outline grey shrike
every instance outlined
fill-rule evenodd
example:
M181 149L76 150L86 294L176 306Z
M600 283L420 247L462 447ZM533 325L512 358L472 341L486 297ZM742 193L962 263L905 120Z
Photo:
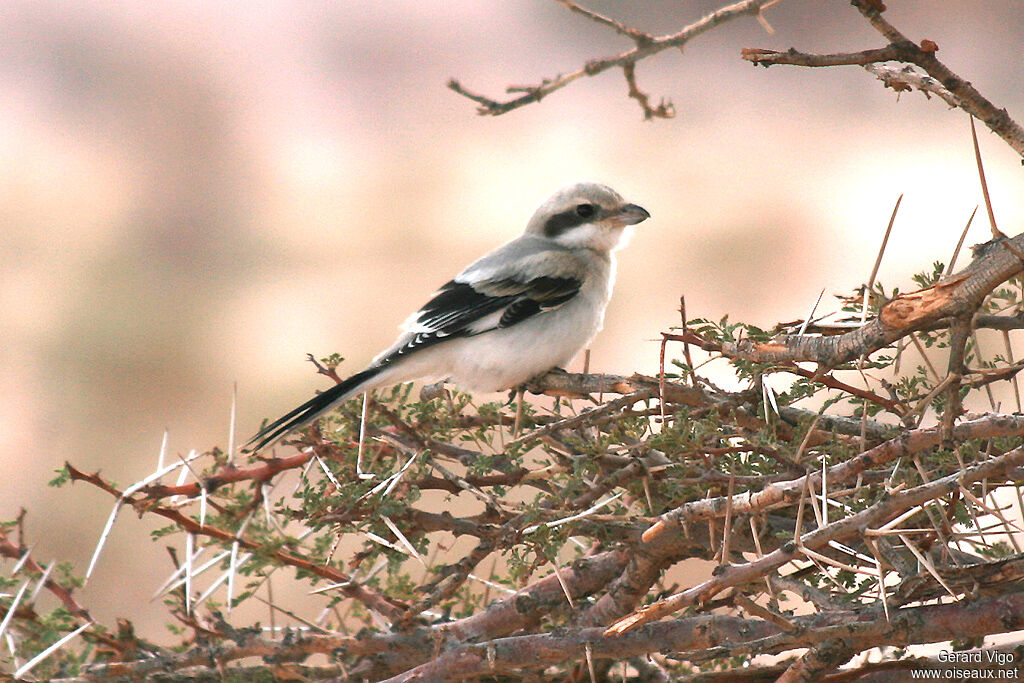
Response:
M538 208L519 237L474 262L432 296L424 306L404 322L401 336L366 368L266 425L248 442L246 450L256 451L355 395L412 380L449 381L469 390L490 391L515 388L554 368L567 364L600 330L615 278L614 250L621 245L627 227L649 218L647 210L628 202L608 186L580 182L557 191Z

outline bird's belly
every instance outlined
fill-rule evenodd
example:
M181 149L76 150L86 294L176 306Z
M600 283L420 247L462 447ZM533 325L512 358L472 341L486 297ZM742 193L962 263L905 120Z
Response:
M572 301L551 314L542 314L509 328L496 329L472 338L452 340L448 379L457 385L466 389L480 391L493 391L515 387L555 367L564 366L591 341L602 325L603 308L585 304L585 301Z

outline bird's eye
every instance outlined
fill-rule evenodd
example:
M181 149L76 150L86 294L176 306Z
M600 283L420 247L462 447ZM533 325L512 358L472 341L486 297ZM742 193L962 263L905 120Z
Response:
M575 210L577 215L583 218L589 218L593 216L596 211L596 207L592 204L579 204Z

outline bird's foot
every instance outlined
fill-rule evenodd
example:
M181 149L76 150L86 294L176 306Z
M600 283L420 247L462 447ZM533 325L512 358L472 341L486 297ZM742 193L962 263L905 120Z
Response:
M424 385L420 391L420 400L425 401L446 396L447 392L444 381L440 381L432 384Z
M541 387L540 382L547 374L560 374L565 375L570 373L562 367L554 367L546 371L537 375L519 387L520 388L534 395L541 395L545 393Z

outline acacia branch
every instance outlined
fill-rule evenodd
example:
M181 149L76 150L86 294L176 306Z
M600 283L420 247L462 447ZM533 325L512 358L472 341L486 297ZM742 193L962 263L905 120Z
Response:
M865 65L883 61L896 61L915 64L920 67L944 89L953 99L943 96L946 101L960 107L985 124L1019 154L1024 156L1024 129L1010 117L1005 108L999 109L969 82L957 75L937 58L938 45L933 40L924 40L917 44L910 40L883 17L884 6L872 0L851 0L853 4L869 22L890 43L886 47L853 53L827 55L802 53L792 50L784 52L751 48L743 49L741 58L759 65L784 64L813 67L850 64ZM901 82L891 77L886 86Z
M851 53L816 54L800 52L792 48L786 51L780 51L757 48L745 48L741 50L741 58L754 64L765 67L776 64L783 64L810 67L826 67L844 65L865 65L888 61L906 61L910 53L896 45L890 45L883 48L865 50Z
M828 468L825 475L828 487L853 480L868 469L939 445L944 437L942 427L931 427L907 431L866 451L855 457ZM804 490L821 487L821 473L816 471L792 480L768 484L758 491L733 495L730 505L734 514L752 514L785 503L790 504L798 502ZM727 505L726 496L702 499L685 504L661 516L658 522L644 533L644 541L651 541L663 533L687 523L724 516ZM955 425L952 436L957 440L1024 435L1024 416L992 415Z
M610 634L624 633L690 605L706 602L725 589L753 582L799 556L802 548L819 551L831 541L842 541L862 534L867 528L880 526L904 512L931 500L958 491L960 487L985 479L995 480L1005 476L1010 471L1024 464L1024 446L927 484L912 488L884 499L865 509L802 536L798 542L790 543L752 562L727 566L714 577L673 596L644 607L633 614L615 623L606 632Z
M645 120L656 118L673 118L675 114L675 108L671 101L663 100L656 106L650 105L650 96L641 90L637 84L635 72L635 63L628 63L623 66L623 71L628 87L628 96L638 102L643 112Z
M674 652L678 658L700 661L733 653L774 654L795 648L816 646L838 637L859 649L885 644L928 643L955 637L966 639L1019 629L1024 619L1024 593L985 596L963 603L911 607L897 610L887 623L876 606L860 610L844 610L792 618L793 629L787 630L772 622L726 615L700 615L646 625L630 633L610 635L595 627L563 629L556 634L534 634L493 638L477 643L464 642L448 649L426 627L399 634L321 635L293 634L282 640L270 640L246 631L233 631L230 641L180 653L162 652L143 660L88 665L80 678L58 679L64 683L109 680L119 677L164 677L171 672L190 670L202 672L215 661L221 666L250 657L260 657L269 662L300 662L316 654L372 657L380 666L362 669L365 676L377 679L389 675L385 671L403 671L389 681L444 680L501 673L512 674L579 659L588 643L595 659L619 659L656 652ZM407 671L401 662L427 662ZM323 671L311 680L322 680L329 672Z
M1024 556L1019 555L967 565L939 566L935 568L947 585L958 591L969 592L982 585L995 587L1001 585L1010 586L1016 584L1024 584ZM900 604L929 600L947 595L945 589L937 584L932 575L927 570L907 578L895 589L893 599ZM1001 591L1006 589L996 588Z
M157 500L172 496L182 496L190 498L200 495L204 490L209 493L226 484L247 481L266 483L282 472L303 467L316 456L315 452L311 449L283 457L261 458L261 462L250 467L239 467L230 462L225 463L218 472L205 477L200 481L179 485L151 484L139 490L146 500Z
M827 674L850 659L857 651L841 639L829 639L810 648L793 662L787 670L777 679L776 683L812 683L820 680Z
M703 554L694 551L694 544L705 551L702 556L710 560L710 544L695 543L691 538L690 544L680 543L678 539L664 538L659 542L633 545L629 554L629 561L619 576L609 584L605 593L580 616L578 623L583 626L604 626L628 614L640 604L650 589L660 577L663 571L676 562L689 557L697 557Z
M585 65L567 73L544 80L537 86L509 88L509 92L523 92L516 97L506 100L496 100L466 89L455 78L448 81L448 87L455 92L478 103L478 114L497 116L541 100L548 95L584 77L594 76L610 69L630 67L639 61L670 48L680 48L692 39L726 22L738 17L757 14L765 7L779 0L746 0L723 7L705 16L674 34L657 37L624 26L619 23L580 7L574 3L559 0L562 4L631 38L637 43L633 48L614 56L590 60Z
M906 413L906 408L897 401L879 395L869 390L848 384L827 373L823 374L799 367L794 361L780 362L781 369L805 378L810 379L826 387L842 391L856 397L861 398L881 407L894 414L901 416ZM681 334L662 333L665 340L678 341L688 344L694 344L703 350L715 353L723 353L729 343L721 343L706 339L692 332Z
M951 107L961 107L960 100L935 79L927 75L917 72L913 67L906 65L901 67L882 64L868 64L863 67L878 78L885 86L897 92L916 90L923 92L927 98L934 94L939 97Z
M935 57L938 47L933 41L922 41L921 45L917 46L887 21L877 7L865 0L853 0L853 4L868 19L869 23L892 43L912 47L915 59L909 60L921 67L960 100L962 108L976 118L983 122L1006 142L1019 154L1024 156L1024 129L1010 117L1005 108L999 109L979 92L969 81L958 76Z
M467 641L497 638L535 623L550 612L553 606L565 603L562 584L568 588L576 599L582 599L612 579L625 565L626 552L610 551L581 559L560 570L562 583L553 573L505 598L494 602L485 610L471 616L427 628L421 627L397 633L369 633L352 636L337 634L295 634L283 640L266 640L249 631L234 631L231 641L194 648L182 653L166 653L144 660L96 664L86 667L82 680L97 681L126 676L144 677L201 666L208 666L212 660L222 664L256 656L282 661L300 661L315 654L352 657L378 657L378 664L367 677L377 680L433 658L438 647L446 642L455 645Z
M1024 262L1015 254L1024 250L1024 233L1011 238L993 240L979 249L975 258L966 268L926 289L900 294L882 306L877 317L860 328L842 334L825 336L780 335L769 341L743 340L721 344L721 353L730 358L765 363L812 361L826 367L834 367L882 349L899 339L947 318L971 318L981 306L986 296L1002 283L1024 271Z
M53 578L48 577L45 586L64 606L70 614L80 619L92 622L89 612L74 598L72 589L61 584ZM0 526L0 557L5 557L17 560L24 556L28 549L12 541L2 526ZM30 554L22 564L23 570L41 577L45 571Z
M1012 315L1000 315L979 313L974 316L971 322L972 329L987 329L1005 331L1010 331L1024 329L1024 318L1019 312ZM835 322L810 322L804 329L805 334L839 335L857 329L862 325L859 320L843 320ZM949 329L953 321L948 319L940 319L920 329L928 332ZM799 329L803 321L799 320L795 322L781 324L776 327L777 332Z
M557 633L514 636L465 646L443 653L428 663L389 679L387 683L402 683L415 680L451 680L535 670L582 658L588 645L594 660L621 659L657 652L671 653L680 660L699 661L745 654L774 654L801 647L816 647L821 668L809 663L807 669L820 673L847 653L885 644L917 644L947 640L952 636L967 639L1011 631L1024 627L1024 592L1001 596L979 598L966 603L920 606L898 610L888 622L877 608L798 617L793 619L796 629L788 633L772 622L725 615L705 615L649 624L628 633L609 633L597 628L566 629Z
M951 436L955 420L960 417L963 411L960 394L961 380L967 369L965 363L966 345L970 337L970 316L964 316L954 320L950 329L949 354L947 368L949 383L946 393L946 404L942 416L942 423L944 438L948 440Z
M404 606L391 601L385 596L356 582L348 575L328 565L313 561L301 555L279 548L268 548L256 541L209 524L202 524L177 510L155 505L143 498L132 497L124 498L123 493L97 474L87 474L66 463L65 467L73 481L84 481L106 492L136 509L140 514L153 513L171 521L180 528L194 534L211 538L228 543L237 543L239 547L265 554L283 565L291 566L328 580L339 585L338 591L357 600L392 621L402 616Z

